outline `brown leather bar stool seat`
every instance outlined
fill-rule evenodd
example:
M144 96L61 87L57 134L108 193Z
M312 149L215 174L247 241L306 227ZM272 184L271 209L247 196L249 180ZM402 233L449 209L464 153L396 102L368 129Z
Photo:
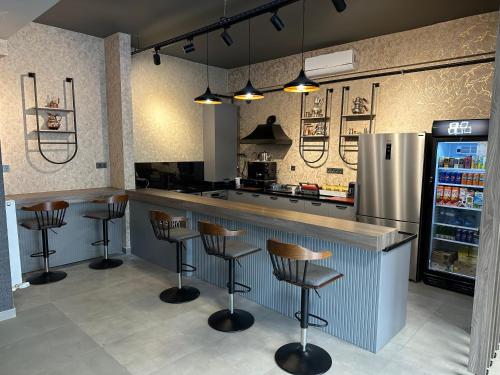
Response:
M309 293L311 289L315 291L341 278L342 274L330 268L315 264L309 261L326 259L332 255L330 251L314 252L298 245L283 243L270 239L267 243L267 249L270 255L274 275L277 279L301 287L301 310L294 315L300 321L301 331L301 341L287 344L278 349L275 354L275 360L280 368L292 374L305 375L323 374L329 370L333 361L327 351L318 346L307 343L307 334L308 326L326 327L329 323L324 319L309 313ZM311 322L309 318L313 318L316 322Z
M110 242L108 238L109 234L108 229L108 224L113 220L121 218L124 216L128 201L128 195L115 195L108 198L98 199L91 202L106 205L106 209L86 213L83 217L102 222L102 227L103 239L93 242L91 246L96 246L103 245L104 251L104 258L89 264L89 268L99 270L113 268L120 266L123 262L122 260L109 258L109 254L108 247Z
M196 238L200 236L199 232L187 228L187 219L184 217L174 217L162 211L151 210L149 214L151 224L157 240L167 241L176 244L176 270L178 277L178 286L164 290L160 295L160 299L165 302L175 304L187 302L194 300L200 295L200 291L196 288L189 286L183 285L182 278L182 273L197 271L195 267L189 264L183 263L183 249L185 241Z
M42 239L42 251L32 254L31 257L43 257L44 263L44 272L31 276L27 280L30 284L39 285L51 283L59 281L65 278L68 275L62 271L50 271L49 257L57 251L49 249L48 234L48 230L53 230L59 228L65 225L64 219L67 207L69 207L68 203L64 201L59 201L55 202L47 202L41 203L28 207L22 207L22 210L35 213L35 219L29 219L19 222L21 226L29 230L34 230L41 231Z
M223 259L228 262L229 270L229 280L227 285L229 294L229 309L225 309L214 313L209 317L208 322L211 327L219 331L228 332L241 331L249 328L254 324L254 319L253 315L246 311L239 309L234 309L234 293L247 293L251 291L250 287L235 281L235 264L241 258L257 252L261 250L259 247L239 240L230 239L244 234L244 230L229 230L219 225L211 223L200 221L198 227L206 253ZM244 289L235 290L236 285Z

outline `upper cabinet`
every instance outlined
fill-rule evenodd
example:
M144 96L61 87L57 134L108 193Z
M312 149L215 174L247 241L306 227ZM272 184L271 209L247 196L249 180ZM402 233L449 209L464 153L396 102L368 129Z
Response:
M237 175L237 152L238 130L238 107L231 104L222 104L218 105L203 106L203 118L204 126L203 130L204 148L204 170L205 180L213 182L228 179L234 179Z

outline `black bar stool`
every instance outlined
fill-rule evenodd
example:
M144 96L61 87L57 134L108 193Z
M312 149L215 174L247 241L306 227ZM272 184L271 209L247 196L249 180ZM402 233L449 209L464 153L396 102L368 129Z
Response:
M42 237L42 252L32 254L31 257L43 257L44 263L44 272L31 276L27 280L30 284L39 285L51 283L59 281L65 278L68 275L62 271L50 271L49 256L57 251L49 249L48 234L49 229L53 231L55 228L59 228L65 225L64 219L67 207L69 207L68 203L64 201L58 201L56 202L47 202L41 203L28 207L22 207L22 210L35 213L35 219L30 219L22 221L20 225L29 230L36 230L41 231Z
M149 214L154 233L157 239L176 244L176 270L178 277L178 286L164 290L160 295L160 299L165 302L175 304L187 302L194 300L200 295L200 291L196 288L183 285L182 280L182 272L192 272L197 271L195 267L191 265L183 263L182 257L183 255L182 251L185 246L184 241L201 236L197 231L186 228L187 220L185 217L173 217L164 212L151 210Z
M227 285L229 294L229 309L225 309L214 313L209 317L208 322L211 327L219 331L228 332L241 331L250 328L254 322L254 318L249 312L238 309L234 309L234 293L247 293L251 291L250 287L235 281L235 262L239 263L238 259L261 250L257 246L236 240L226 240L229 238L239 236L244 234L244 230L228 230L219 225L200 221L198 227L206 253L223 259L228 261L229 271L229 281ZM242 290L235 290L235 284L242 288Z
M115 219L121 218L124 216L128 201L128 195L115 195L108 198L95 200L91 203L107 204L107 210L105 210L94 212L90 212L84 215L85 218L102 221L103 239L92 243L92 246L97 246L102 244L104 248L104 258L89 264L89 268L99 270L113 268L120 266L123 262L122 260L109 258L108 249L109 240L108 237L108 223Z
M308 262L308 261L326 259L332 255L330 251L315 252L294 244L283 243L270 239L267 243L267 249L270 255L273 268L273 273L278 280L287 282L301 287L301 310L294 315L300 321L301 331L301 341L287 344L278 349L275 354L275 361L281 369L293 374L307 375L322 374L329 370L332 364L332 360L329 354L319 346L307 343L307 326L324 327L328 325L327 321L309 312L309 293L311 289L315 291L344 276L333 269ZM320 323L314 323L309 321L310 316Z

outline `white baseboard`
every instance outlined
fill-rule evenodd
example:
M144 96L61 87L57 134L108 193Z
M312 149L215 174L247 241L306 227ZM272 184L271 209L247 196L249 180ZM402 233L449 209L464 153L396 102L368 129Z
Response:
M17 309L13 308L12 309L0 312L0 321L9 320L7 319L15 318L16 316L16 310Z

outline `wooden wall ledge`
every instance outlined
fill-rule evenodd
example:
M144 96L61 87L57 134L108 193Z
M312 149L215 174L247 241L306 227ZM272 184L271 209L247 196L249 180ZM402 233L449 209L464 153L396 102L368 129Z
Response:
M345 243L370 250L381 251L399 241L397 229L345 220L274 208L238 202L217 199L168 191L156 189L136 189L127 191L131 200L134 200L171 207L177 209L196 212L254 224L278 229L307 236L316 237L327 240Z
M119 189L107 187L102 188L82 189L57 191L20 194L7 195L5 199L15 200L17 208L23 205L35 204L40 202L62 200L72 203L80 203L89 201L98 197L107 196L123 193L124 189Z

